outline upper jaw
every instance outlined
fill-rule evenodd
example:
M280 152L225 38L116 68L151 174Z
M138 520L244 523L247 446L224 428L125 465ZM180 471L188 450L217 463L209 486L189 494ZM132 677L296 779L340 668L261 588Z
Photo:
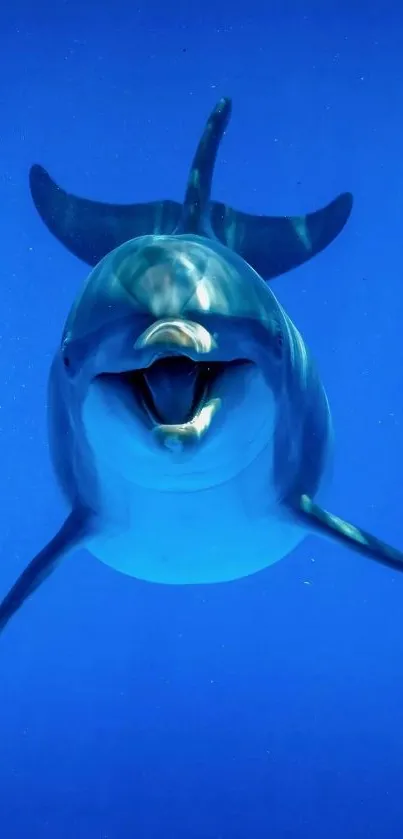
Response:
M158 320L145 330L135 342L134 350L142 350L151 348L167 350L171 349L191 357L195 354L199 357L213 352L217 347L216 339L203 325L189 320L174 318Z
M170 356L184 356L196 362L212 362L229 363L248 358L252 360L249 346L244 352L240 346L239 335L236 340L229 334L223 334L219 324L219 333L210 331L195 321L177 318L164 318L147 327L137 338L132 339L129 329L111 336L110 340L102 341L90 364L86 366L85 380L89 382L101 374L119 374L147 368L160 358L166 358Z

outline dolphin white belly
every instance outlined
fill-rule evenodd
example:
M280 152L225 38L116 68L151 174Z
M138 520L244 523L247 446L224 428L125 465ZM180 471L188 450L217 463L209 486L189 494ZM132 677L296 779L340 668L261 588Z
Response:
M101 529L86 545L92 554L105 563L128 575L149 581L170 584L212 583L237 579L261 570L284 557L304 538L304 530L287 516L264 489L267 485L267 470L264 466L266 460L262 457L257 459L236 478L211 488L185 493L161 491L137 486L112 471L108 463L102 460L97 461L98 478L101 489Z

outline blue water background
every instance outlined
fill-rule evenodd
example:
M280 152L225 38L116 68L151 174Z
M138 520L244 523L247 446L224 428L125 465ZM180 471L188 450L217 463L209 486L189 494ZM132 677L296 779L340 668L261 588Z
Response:
M272 287L306 338L319 364L333 410L336 433L335 470L329 498L332 509L403 548L402 495L403 433L403 241L403 13L398 3L316 2L187 2L22 2L3 4L0 23L0 182L1 246L0 321L1 593L5 592L30 557L52 536L64 513L48 459L45 406L47 372L69 307L88 270L49 235L32 206L27 180L29 165L40 161L67 190L96 199L123 202L169 197L182 200L189 165L205 119L220 96L233 96L234 114L219 155L213 196L250 212L299 213L318 208L346 188L355 194L354 214L339 239L313 262L274 281ZM403 577L335 545L311 537L289 557L254 577L218 587L174 588L147 585L119 575L82 551L70 557L22 610L0 639L0 839L385 839L403 837Z

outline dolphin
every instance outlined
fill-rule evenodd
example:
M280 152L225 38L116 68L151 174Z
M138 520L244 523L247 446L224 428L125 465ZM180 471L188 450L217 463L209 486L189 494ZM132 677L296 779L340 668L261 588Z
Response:
M60 562L75 549L84 547L100 560L124 574L144 580L168 584L216 583L242 578L269 566L290 553L307 535L319 533L391 568L403 571L403 553L317 504L316 497L325 482L332 450L332 424L328 400L316 366L302 336L260 274L242 256L215 238L195 233L207 216L215 155L206 154L184 206L180 234L146 234L121 243L94 267L72 306L50 369L48 395L49 444L55 474L69 511L58 532L31 561L0 604L1 629Z
M351 193L342 193L326 206L306 215L276 217L252 215L234 209L224 203L213 201L203 192L210 181L201 174L206 171L212 172L219 146L231 115L232 105L230 98L222 98L210 115L193 159L183 204L170 200L122 205L96 202L67 193L54 181L43 167L37 164L31 167L29 180L31 193L37 211L48 228L68 250L92 267L111 251L130 239L152 233L168 235L193 233L217 240L239 254L267 281L305 262L328 246L342 230L350 215L353 201ZM204 207L201 213L198 201Z
M323 533L388 566L403 570L403 554L361 529L324 510L314 500L326 474L332 440L330 409L320 377L301 335L263 279L243 259L222 244L193 234L141 237L121 245L95 267L73 305L51 367L48 399L50 448L56 476L70 510L59 531L29 564L0 605L1 628L66 554L85 546L94 556L126 575L165 584L210 583L233 580L256 572L286 556L309 533Z

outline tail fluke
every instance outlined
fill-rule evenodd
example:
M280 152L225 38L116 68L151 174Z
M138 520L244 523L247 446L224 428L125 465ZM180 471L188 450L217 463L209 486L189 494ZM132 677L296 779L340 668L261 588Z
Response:
M193 161L183 204L169 200L123 205L98 202L75 196L62 189L40 165L33 165L30 171L30 190L37 211L50 232L72 253L91 266L95 265L109 252L130 239L147 234L161 234L194 233L216 239L238 253L265 279L269 280L305 262L327 247L338 235L345 225L351 212L353 200L351 193L343 193L323 208L302 216L256 216L234 209L223 203L209 200L217 152L232 111L231 99L223 98L218 103L208 119Z

